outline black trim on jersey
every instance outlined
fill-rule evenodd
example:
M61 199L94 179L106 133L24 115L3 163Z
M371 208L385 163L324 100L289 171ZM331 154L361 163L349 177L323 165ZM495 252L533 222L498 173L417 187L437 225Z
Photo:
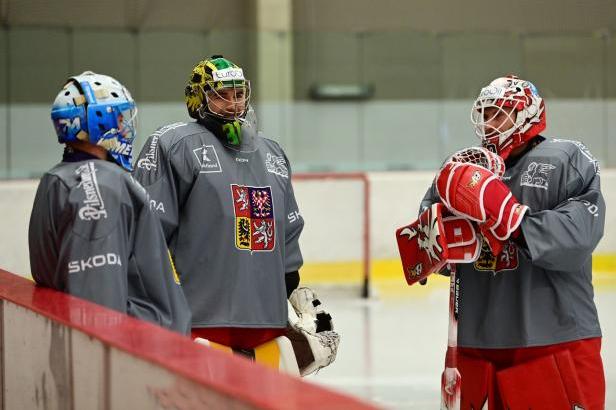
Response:
M513 158L510 156L505 162L506 167L508 168L513 166L521 159L531 150L535 148L538 145L546 140L546 138L540 135L539 135L534 138L530 140L526 147L520 154Z

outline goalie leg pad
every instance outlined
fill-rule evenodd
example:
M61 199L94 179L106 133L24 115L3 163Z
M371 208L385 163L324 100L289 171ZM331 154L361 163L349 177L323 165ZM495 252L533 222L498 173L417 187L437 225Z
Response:
M291 341L286 336L279 336L274 340L259 346L255 350L255 361L268 365L290 375L299 376L300 374L298 365Z
M471 409L479 410L486 409L498 409L495 405L495 371L493 365L488 361L477 358L465 356L464 354L459 354L457 360L457 366L461 376L461 402L460 409L464 410Z
M581 340L573 344L569 349L573 359L582 390L583 395L587 405L586 410L603 410L605 407L605 397L606 393L605 374L601 352L601 336L589 339Z
M520 409L571 409L580 410L587 409L573 360L568 349L549 355L497 372L497 380L501 399L505 408L513 410Z
M260 345L252 349L236 349L198 337L194 339L194 342L229 354L237 354L261 364L271 368L279 370L290 375L299 376L300 374L292 343L286 336L280 336L275 339Z

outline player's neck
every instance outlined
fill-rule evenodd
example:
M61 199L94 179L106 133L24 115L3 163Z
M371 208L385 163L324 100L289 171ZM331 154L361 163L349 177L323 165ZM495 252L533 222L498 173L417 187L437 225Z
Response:
M517 159L519 156L527 150L529 143L529 142L526 143L513 149L509 155L509 159L510 158L513 160Z
M100 146L94 145L87 142L81 141L73 141L66 144L75 150L81 151L92 155L99 159L106 160L107 158L107 150Z
M523 145L520 146L513 149L505 162L508 168L512 166L518 162L518 160L540 143L545 139L540 136L538 136L528 141Z

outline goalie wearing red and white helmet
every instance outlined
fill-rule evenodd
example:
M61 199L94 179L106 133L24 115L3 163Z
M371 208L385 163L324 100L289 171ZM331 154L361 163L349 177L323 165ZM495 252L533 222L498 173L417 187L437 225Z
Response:
M461 408L483 408L487 400L489 408L570 408L603 409L605 399L605 384L601 355L601 330L595 305L592 278L592 254L603 234L605 222L605 202L602 195L598 162L583 143L562 138L547 138L538 134L546 127L544 102L530 82L511 76L496 79L482 89L472 108L472 122L485 147L499 154L504 160L504 166L488 156L475 156L476 149L465 150L446 161L420 206L422 210L440 201L451 212L472 222L483 238L483 249L473 263L457 263L456 286L458 290L457 367L461 376ZM416 247L403 254L408 260L405 266L413 266L413 256L422 253ZM482 384L464 382L470 380L491 380ZM444 235L444 241L451 247L451 239ZM556 384L563 386L560 390L550 387Z
M546 117L544 101L539 95L537 89L531 82L523 80L514 75L498 78L482 89L471 110L471 120L475 128L475 132L482 142L483 146L497 153L506 160L512 151L522 146L546 128Z

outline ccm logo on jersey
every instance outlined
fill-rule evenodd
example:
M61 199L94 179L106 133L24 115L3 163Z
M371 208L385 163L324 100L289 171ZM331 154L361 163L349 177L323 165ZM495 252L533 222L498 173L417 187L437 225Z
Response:
M69 273L77 273L85 271L87 269L91 269L108 265L115 265L122 266L121 260L119 255L112 253L103 254L95 255L86 259L71 261L68 263L68 267Z

